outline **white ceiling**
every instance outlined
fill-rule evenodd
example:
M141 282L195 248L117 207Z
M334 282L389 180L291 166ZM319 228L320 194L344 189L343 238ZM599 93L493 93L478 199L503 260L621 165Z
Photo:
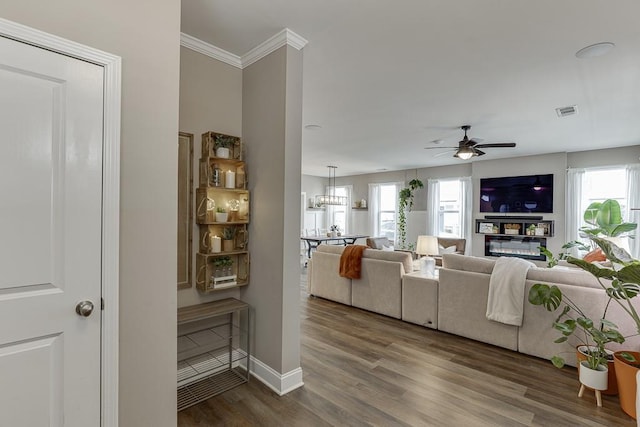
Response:
M433 157L443 150L424 150L434 140L444 140L443 146L455 145L463 135L458 126L465 124L473 125L468 137L482 138L484 143L511 141L518 143L516 148L489 148L476 161L553 152L576 151L640 144L640 2L636 0L409 0L383 1L351 0L182 0L182 32L240 56L287 27L310 42L304 47L303 124L321 125L319 130L303 129L303 174L327 176L327 165L338 165L337 176L461 163L450 154ZM588 45L604 41L616 43L615 49L603 57L576 59L575 52ZM579 114L559 119L554 109L577 104Z

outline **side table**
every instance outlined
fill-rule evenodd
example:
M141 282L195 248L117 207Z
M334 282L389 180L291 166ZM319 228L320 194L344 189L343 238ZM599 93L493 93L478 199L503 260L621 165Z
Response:
M402 283L402 320L430 328L437 329L438 325L438 275L427 275L418 271L403 275Z

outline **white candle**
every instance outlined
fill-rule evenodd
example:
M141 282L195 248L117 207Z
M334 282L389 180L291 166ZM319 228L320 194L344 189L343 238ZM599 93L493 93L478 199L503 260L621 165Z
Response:
M225 188L235 188L235 172L228 170L225 175Z
M211 239L211 252L213 253L217 253L221 252L221 241L222 241L221 237L217 236L213 236Z

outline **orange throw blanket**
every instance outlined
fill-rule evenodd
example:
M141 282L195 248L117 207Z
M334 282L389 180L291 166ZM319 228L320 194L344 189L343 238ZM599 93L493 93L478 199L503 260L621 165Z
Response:
M362 245L348 245L343 252L340 259L339 276L352 279L359 279L361 275L361 261L364 250L369 247Z

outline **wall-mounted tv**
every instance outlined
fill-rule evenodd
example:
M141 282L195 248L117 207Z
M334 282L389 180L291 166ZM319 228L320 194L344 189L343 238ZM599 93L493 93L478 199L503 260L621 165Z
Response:
M544 175L537 175L491 178L480 178L480 212L511 213L553 213L553 173Z

